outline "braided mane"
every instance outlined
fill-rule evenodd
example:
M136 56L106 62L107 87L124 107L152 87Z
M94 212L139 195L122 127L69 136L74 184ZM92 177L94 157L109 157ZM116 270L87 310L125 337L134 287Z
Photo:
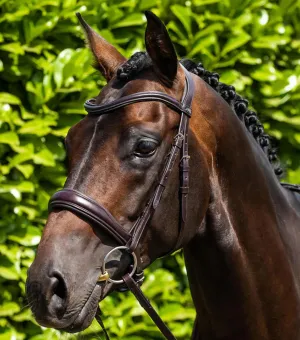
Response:
M262 149L268 158L269 162L272 164L275 174L279 177L283 172L280 165L276 150L272 145L270 136L265 133L263 126L259 120L257 114L253 111L248 109L248 101L237 94L234 87L223 83L219 82L220 77L218 73L206 71L201 63L195 63L193 60L183 59L179 61L186 69L192 73L197 75L213 88L216 92L220 94L223 98L232 108L240 120L245 125L247 129ZM142 70L148 68L152 65L151 59L146 52L137 52L117 70L117 75L120 80L127 81L131 79Z

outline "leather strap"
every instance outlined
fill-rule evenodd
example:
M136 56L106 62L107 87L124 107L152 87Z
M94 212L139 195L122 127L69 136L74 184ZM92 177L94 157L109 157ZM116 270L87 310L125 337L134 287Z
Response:
M169 329L162 320L154 309L149 301L145 296L138 285L135 282L130 276L131 275L127 274L123 277L124 282L135 296L137 300L138 300L140 304L145 310L167 340L176 340L176 339L173 335Z
M105 338L106 340L110 340L108 333L105 327L101 317L102 312L101 311L98 305L97 311L95 316L96 320L101 327L105 336Z
M125 106L139 102L154 101L158 101L163 103L167 105L175 111L179 113L183 113L191 117L191 112L189 107L184 106L184 103L181 103L172 97L164 93L155 91L146 91L144 92L140 92L136 93L126 96L120 98L114 101L109 103L99 104L99 105L95 103L95 99L91 99L85 102L84 106L86 110L87 110L89 114L96 114L96 115L108 113Z
M84 218L102 228L112 237L120 244L123 245L131 239L131 236L115 219L105 208L89 197L73 189L64 189L55 193L51 198L49 202L48 208L49 212L56 210L68 210L78 215L82 218Z
M146 227L149 220L153 214L159 203L166 186L167 180L173 168L180 149L183 147L181 162L182 163L181 170L181 186L180 190L181 202L181 218L185 223L187 212L187 206L189 182L189 167L188 144L188 137L189 115L182 114L177 134L174 139L172 147L163 170L161 178L152 198L150 200L146 206L140 217L135 224L131 231L132 239L127 244L130 250L134 252L146 233ZM182 101L182 105L185 109L187 111L191 113L191 107L194 94L194 83L189 72L183 67L186 81L185 90ZM184 223L180 222L180 226L179 237L176 243L176 248L180 242L184 228Z
M180 189L180 207L181 214L179 235L176 242L175 249L176 249L180 246L184 234L184 230L187 218L188 203L189 185L189 169L190 171L189 163L190 157L188 151L188 145L189 123L189 119L184 115L181 117L184 121L184 137L183 144L181 152L180 169L180 180L181 184ZM183 101L183 106L191 108L195 89L193 80L189 78L190 74L185 70L186 78L191 81L187 81L186 89L187 93Z
M285 183L281 183L282 186L292 191L294 191L298 193L300 193L300 185Z
M138 245L145 235L147 223L157 207L158 207L160 200L164 191L169 177L174 166L175 162L183 143L184 137L184 125L185 120L183 119L184 115L182 115L180 124L179 129L179 133L175 136L170 153L165 166L163 170L162 175L159 182L157 187L152 197L146 206L142 214L133 227L131 232L133 237L128 241L127 245L129 249L133 252L135 251Z

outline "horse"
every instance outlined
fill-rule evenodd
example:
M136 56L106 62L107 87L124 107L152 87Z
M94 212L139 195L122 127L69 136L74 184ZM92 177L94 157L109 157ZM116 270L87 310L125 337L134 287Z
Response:
M157 259L183 248L189 283L196 314L191 339L196 340L275 340L300 339L300 186L279 183L281 170L276 153L256 114L248 108L248 102L236 93L234 87L220 83L218 74L206 71L201 63L188 60L178 61L174 47L164 24L153 13L146 11L147 25L145 33L146 52L136 53L128 60L113 46L100 36L78 15L97 67L108 83L99 94L85 104L88 114L69 130L65 141L68 160L68 174L64 189L54 195L49 204L49 215L34 261L29 269L26 285L27 295L33 314L40 325L70 332L78 332L88 327L96 314L99 302L113 291L128 287L149 307L139 288L143 280L142 271ZM167 339L176 339L170 335L163 333Z

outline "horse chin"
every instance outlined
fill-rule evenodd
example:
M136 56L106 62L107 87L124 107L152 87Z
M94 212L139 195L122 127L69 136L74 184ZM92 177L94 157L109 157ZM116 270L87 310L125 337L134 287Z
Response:
M73 321L68 326L64 327L60 327L59 330L64 331L70 333L76 333L84 330L89 327L93 320L96 314L98 306L99 301L101 298L102 293L102 289L103 288L98 285L96 285L94 289L82 308Z
M97 307L91 310L85 311L83 310L86 308L83 308L83 309L75 320L72 324L65 328L59 328L60 331L64 331L70 333L75 333L80 332L84 330L89 327L92 322L97 310Z
M97 284L94 289L90 296L81 310L73 322L68 326L63 328L59 328L59 330L64 331L70 333L76 333L84 330L90 326L96 314L98 308L99 302L103 300L112 290L112 285L108 284L104 286L101 284Z

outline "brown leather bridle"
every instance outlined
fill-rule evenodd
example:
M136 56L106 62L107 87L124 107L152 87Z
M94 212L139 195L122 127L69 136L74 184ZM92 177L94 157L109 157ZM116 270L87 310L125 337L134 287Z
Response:
M89 115L100 115L112 112L122 107L139 102L152 101L158 101L163 103L181 115L179 127L166 160L161 176L154 193L130 231L125 230L105 208L89 197L73 189L64 189L57 192L53 195L49 202L49 212L53 211L66 210L70 211L82 218L102 229L113 238L120 246L112 249L105 257L99 281L110 281L116 284L123 284L122 290L124 290L124 283L132 292L163 334L169 340L174 340L175 338L156 312L142 292L139 286L142 284L144 278L138 248L146 233L148 222L158 206L167 183L168 178L173 168L180 150L181 156L179 164L181 185L180 186L180 229L178 238L175 246L173 250L177 249L182 240L184 228L187 216L187 204L189 188L189 168L188 137L189 119L191 116L191 106L194 94L194 82L189 72L181 65L185 73L185 85L183 97L180 102L165 93L155 91L139 92L121 98L109 103L97 105L94 99L88 100L84 106ZM130 273L123 276L121 280L115 280L111 279L105 269L106 261L111 252L122 249L128 251L133 256L133 267ZM102 322L97 319L103 328Z

